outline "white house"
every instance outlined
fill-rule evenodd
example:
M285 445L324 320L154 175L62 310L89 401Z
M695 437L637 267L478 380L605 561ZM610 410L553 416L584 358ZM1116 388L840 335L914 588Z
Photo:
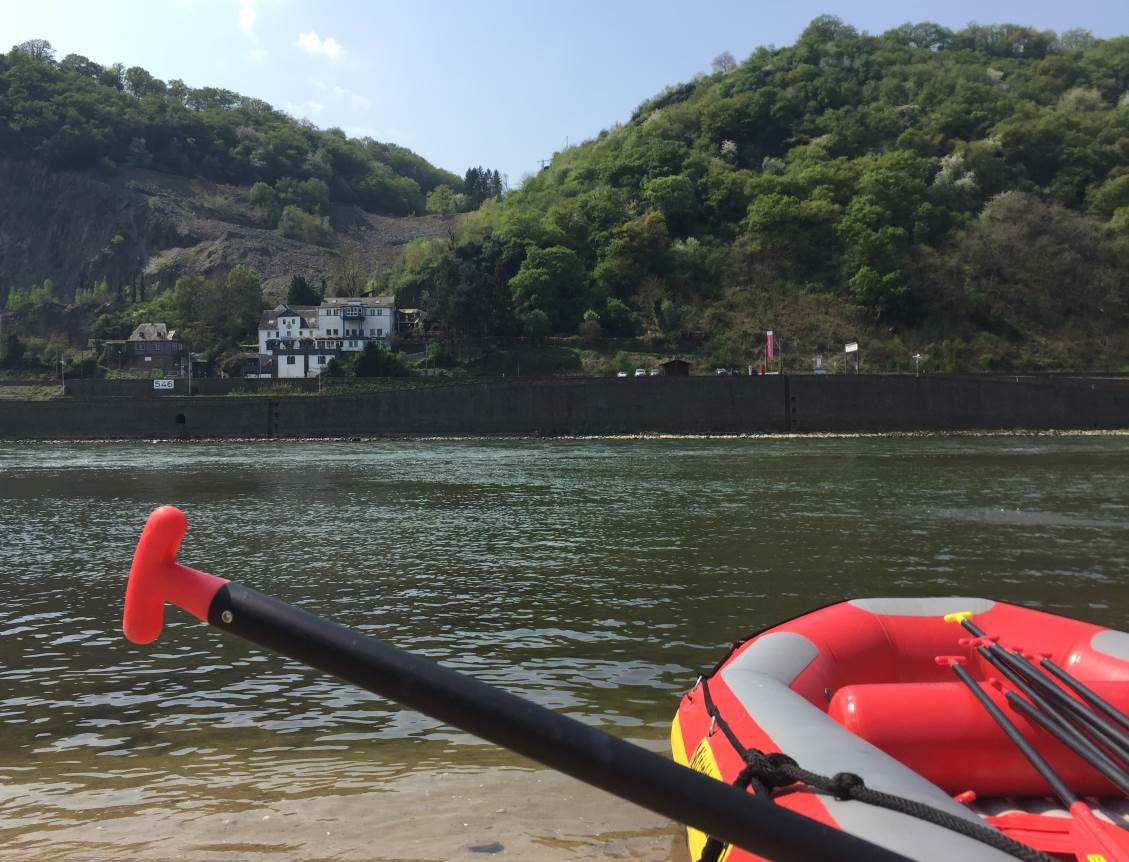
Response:
M314 307L280 305L262 315L259 328L259 354L265 356L274 356L275 375L285 378L316 376L327 366L332 358L346 352L360 351L369 341L384 341L395 329L395 304L392 296L331 298Z
M259 327L259 354L264 355L273 355L274 350L280 343L313 337L317 332L317 307L305 307L280 305L269 311L263 312Z
M392 296L332 298L323 301L318 310L318 334L322 337L338 337L344 340L343 350L360 350L368 340L387 338L395 329L395 304Z

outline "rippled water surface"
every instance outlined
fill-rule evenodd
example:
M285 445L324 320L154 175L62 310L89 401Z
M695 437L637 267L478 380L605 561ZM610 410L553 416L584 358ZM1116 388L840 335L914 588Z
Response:
M181 830L245 812L273 811L295 834L279 845L259 825L255 842L200 840L189 846L196 858L350 856L348 840L327 850L308 841L351 797L420 800L414 777L439 773L452 782L486 776L512 793L490 822L491 835L518 828L507 820L522 803L522 763L415 714L224 637L172 610L162 640L145 648L130 645L119 635L121 596L134 542L148 512L161 502L181 505L191 521L182 559L392 641L624 736L659 745L681 690L736 636L843 596L958 593L994 596L1129 628L1129 437L990 437L643 441L302 443L185 445L3 445L0 457L0 856L27 858L107 856L126 847L143 857L164 831ZM629 857L651 852L617 838Z

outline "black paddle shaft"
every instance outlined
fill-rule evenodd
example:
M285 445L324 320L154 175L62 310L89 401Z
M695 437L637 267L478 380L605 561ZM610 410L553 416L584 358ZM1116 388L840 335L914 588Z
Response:
M978 653L1001 672L1013 685L1029 699L1030 703L1009 692L1005 695L1010 704L1046 730L1068 748L1105 776L1125 794L1129 796L1129 774L1103 751L1069 723L1066 716L1056 710L1055 706L1038 692L1015 670L983 646L978 648Z
M1081 697L1093 706L1102 711L1125 729L1129 729L1129 717L1116 707L1071 674L1057 665L1048 658L1042 658L1041 665L1076 692Z
M656 754L492 686L233 582L217 591L208 612L208 623L273 651L299 661L516 752L643 807L762 856L785 862L864 860L909 862L905 857L682 766Z
M1006 665L1025 678L1039 690L1041 694L1067 713L1074 722L1084 724L1087 731L1123 761L1129 762L1129 735L1067 694L1034 665L1020 654L1003 648L997 643L989 641L980 648L986 659L998 667ZM970 620L966 619L960 624L976 637L985 638L985 632ZM1051 661L1044 660L1045 664L1057 669Z
M1017 727L980 687L961 664L954 662L951 666L955 674L966 686L1047 783L1055 795L1068 810L1079 799L1042 756L1023 736Z

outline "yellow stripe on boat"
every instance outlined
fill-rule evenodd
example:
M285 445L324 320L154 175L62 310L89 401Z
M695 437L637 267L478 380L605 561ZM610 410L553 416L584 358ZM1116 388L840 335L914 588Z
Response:
M693 756L688 758L678 715L676 713L671 728L671 749L674 761L717 780L723 780L722 774L707 738L703 738L695 750ZM687 828L687 836L691 860L699 860L709 837L697 829ZM732 850L732 845L726 845L717 862L726 862Z

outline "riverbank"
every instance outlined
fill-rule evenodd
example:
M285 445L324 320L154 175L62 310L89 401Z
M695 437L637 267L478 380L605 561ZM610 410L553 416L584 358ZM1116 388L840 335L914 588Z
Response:
M842 432L735 434L668 434L652 433L596 435L559 435L549 439L565 442L670 441L737 441L746 440L777 441L800 440L928 439L965 438L971 439L1008 437L1038 439L1129 437L1129 427L1109 429L977 430L933 431ZM379 436L318 437L291 437L268 440L261 437L230 438L220 437L139 438L37 439L18 442L48 445L99 445L119 443L130 443L190 446L203 446L225 444L255 444L268 442L289 444L324 443L354 443L401 442L420 443L529 442L548 439L537 435L383 435Z
M369 394L281 397L164 396L140 398L97 396L40 401L9 400L0 405L0 440L185 439L330 439L458 437L607 437L645 435L709 436L781 434L1129 429L1129 380L1117 378L828 376L778 375L766 377L658 377L618 379L561 378L530 381L499 380L452 385L396 388Z

